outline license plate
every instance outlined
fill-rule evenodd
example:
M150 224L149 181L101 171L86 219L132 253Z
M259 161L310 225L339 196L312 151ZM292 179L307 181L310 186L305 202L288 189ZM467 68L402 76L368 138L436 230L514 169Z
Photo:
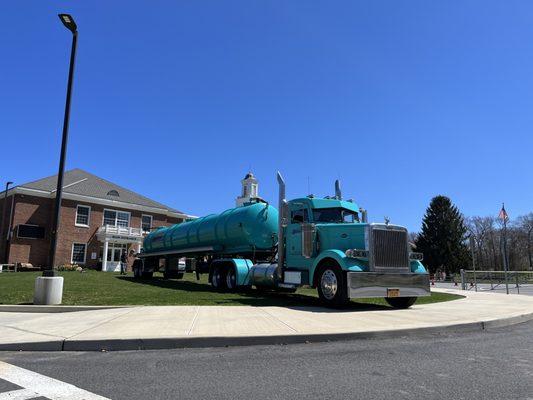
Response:
M399 297L400 293L400 290L398 289L387 289L387 297Z

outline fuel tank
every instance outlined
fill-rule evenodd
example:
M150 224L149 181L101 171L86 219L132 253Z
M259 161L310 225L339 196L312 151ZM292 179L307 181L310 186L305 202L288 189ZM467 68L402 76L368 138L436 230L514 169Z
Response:
M219 214L214 214L199 218L195 220L157 229L146 236L143 243L143 252L148 254L154 252L175 251L208 247L213 247L212 252L223 254L244 254L256 251L267 251L273 248L277 242L278 220L278 210L266 203L255 203L246 206L229 209Z

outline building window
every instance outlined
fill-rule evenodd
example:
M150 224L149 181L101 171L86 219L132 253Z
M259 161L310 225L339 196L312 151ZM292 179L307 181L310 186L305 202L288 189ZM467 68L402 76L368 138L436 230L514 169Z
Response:
M119 197L119 195L118 191L114 190L111 190L107 192L107 195L110 196Z
M34 225L25 224L22 224L18 225L17 233L17 237L19 238L36 239L43 239L45 235L45 228L40 226Z
M109 225L123 227L129 227L130 216L130 212L125 212L113 210L109 210L105 209L103 217L103 225Z
M76 264L85 264L86 252L86 244L82 243L73 243L72 248L72 252L71 263Z
M90 211L90 207L88 206L81 205L77 205L76 214L76 220L75 225L77 226L81 226L88 227L89 225Z
M150 215L144 215L143 213L142 217L142 221L141 226L143 232L146 233L150 232L150 231L152 227L152 216Z

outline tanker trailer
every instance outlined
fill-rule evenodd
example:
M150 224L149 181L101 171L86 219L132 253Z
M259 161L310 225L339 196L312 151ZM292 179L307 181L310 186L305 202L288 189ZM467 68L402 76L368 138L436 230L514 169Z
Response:
M278 172L279 193L278 206L279 211L265 203L255 203L167 228L162 228L145 237L144 248L134 266L135 276L150 276L164 258L167 263L175 257L192 257L204 264L209 275L209 283L218 290L232 291L248 287L281 291L293 291L300 286L307 285L317 289L319 297L325 305L334 306L342 305L352 298L382 297L394 308L409 308L419 296L430 296L429 275L422 263L423 255L412 251L408 241L408 230L404 227L387 223L368 223L366 212L351 200L343 200L339 182L335 181L335 196L319 198L311 196L286 201L285 196L285 182Z
M195 258L197 271L208 270L212 260L237 258L250 260L254 263L259 262L265 262L272 259L276 251L278 223L278 210L262 200L244 206L227 210L219 214L214 214L168 227L162 227L148 234L143 241L143 251L138 255L143 261L143 268L139 268L140 262L134 264L134 273L136 277L151 277L153 272L164 266L166 273L177 266L181 257ZM184 271L180 269L177 277L181 277Z

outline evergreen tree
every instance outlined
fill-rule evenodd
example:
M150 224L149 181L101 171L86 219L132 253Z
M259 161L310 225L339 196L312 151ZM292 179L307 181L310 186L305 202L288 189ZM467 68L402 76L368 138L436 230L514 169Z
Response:
M448 273L453 273L458 272L460 268L465 268L470 265L468 251L465 241L467 229L462 215L457 208L448 197L442 196L437 196L432 199L423 219L422 230L416 241L417 251L424 254L424 264L433 272L439 269Z

